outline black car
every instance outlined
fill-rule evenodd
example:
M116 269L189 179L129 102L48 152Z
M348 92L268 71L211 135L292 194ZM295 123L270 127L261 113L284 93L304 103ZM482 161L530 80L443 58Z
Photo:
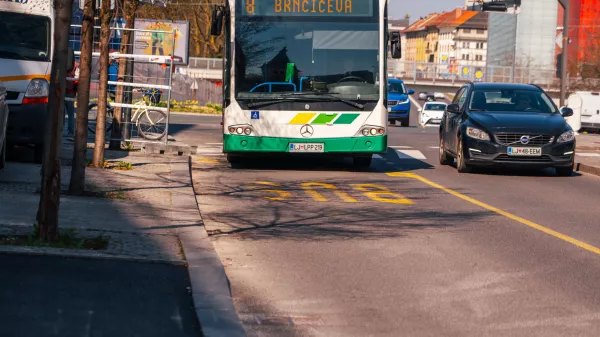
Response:
M462 173L471 171L473 166L531 167L554 167L559 176L570 176L574 168L575 146L575 134L564 118L573 115L573 110L566 107L558 109L551 98L540 87L532 85L497 83L468 83L458 91L452 103L448 107L441 122L439 133L440 139L439 160L442 165L450 165L456 157L458 171Z

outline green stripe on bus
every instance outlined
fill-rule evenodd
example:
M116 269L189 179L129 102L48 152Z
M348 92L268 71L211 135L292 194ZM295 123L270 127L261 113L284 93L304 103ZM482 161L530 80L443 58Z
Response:
M335 125L342 124L347 124L345 125L351 124L358 118L359 114L342 114L334 123Z
M314 121L310 124L326 124L331 122L338 116L337 112L336 114L324 114L322 113L314 119Z

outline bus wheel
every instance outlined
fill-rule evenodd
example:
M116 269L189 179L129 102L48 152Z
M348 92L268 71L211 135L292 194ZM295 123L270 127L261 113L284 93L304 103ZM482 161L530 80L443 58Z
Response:
M367 169L371 166L372 160L372 155L369 155L365 156L354 156L353 158L353 162L355 167L361 169Z

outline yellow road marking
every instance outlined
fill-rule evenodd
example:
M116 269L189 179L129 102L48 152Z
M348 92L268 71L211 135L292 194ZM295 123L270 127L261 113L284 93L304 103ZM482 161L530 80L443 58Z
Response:
M302 125L307 124L311 121L316 114L317 113L299 113L288 123L291 124Z
M414 204L411 200L399 194L390 191L386 188L382 186L374 184L352 184L351 187L357 190L364 192L365 196L366 196L372 200L379 202L399 204ZM375 191L372 190L375 189Z
M219 164L219 161L215 159L209 158L201 158L197 159L197 162L211 164Z
M450 189L429 180L414 173L398 172L387 173L388 176L395 177L402 177L416 179L430 186L440 190L476 205L520 223L537 230L574 245L590 252L600 255L600 248L598 248L569 236L543 226L523 218L502 210Z
M270 189L268 190L260 190L263 192L268 193L272 193L278 195L275 197L270 197L266 196L265 198L268 200L275 201L282 201L289 197L291 197L291 193L281 190ZM273 186L277 187L281 185L279 184L270 182L260 181L259 182L255 182L255 184L260 185L269 186Z
M314 187L320 187L331 190L339 197L345 202L352 203L356 203L358 201L346 193L337 189L335 185L323 183L315 182L308 182L300 184L307 194L308 194L316 201L324 202L329 201L325 197L318 192L312 189Z
M22 75L8 76L4 76L0 77L0 82L7 82L16 81L29 80L37 78L46 79L48 82L50 79L50 75L36 74L32 74L30 75Z

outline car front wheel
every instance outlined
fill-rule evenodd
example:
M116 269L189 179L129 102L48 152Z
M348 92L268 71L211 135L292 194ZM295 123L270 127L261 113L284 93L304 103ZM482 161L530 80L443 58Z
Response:
M458 138L457 161L457 169L459 173L470 173L472 169L471 168L466 162L464 157L464 153L463 144L461 137Z

